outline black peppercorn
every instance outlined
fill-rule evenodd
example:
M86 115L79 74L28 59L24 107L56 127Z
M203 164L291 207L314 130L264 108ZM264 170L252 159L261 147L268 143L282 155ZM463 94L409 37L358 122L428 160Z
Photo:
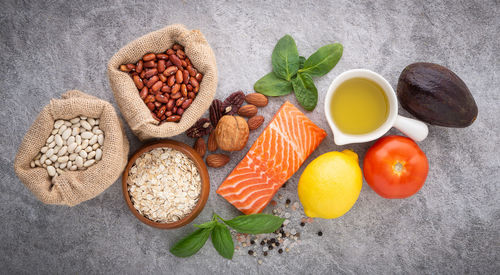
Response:
M256 243L254 242L256 241L252 240L251 239L250 244L254 245Z
M302 222L301 221L300 226L305 226L305 224L306 223Z
M282 188L286 188L287 183L285 182L282 186Z
M281 244L278 242L276 242L275 245L278 246Z
M278 251L278 253L281 253L279 254L283 253L283 249L280 248Z
M253 250L249 250L248 253L249 255L253 255L254 254Z
M286 201L286 204L290 204L291 202L290 198L289 200L288 198Z
M318 234L318 236L322 236L323 235L322 231L320 231L316 234Z
M271 243L275 243L276 241L275 237L274 239L273 237L271 240Z
M273 248L272 244L271 246L270 244L268 248L270 249L268 250L270 250L274 249Z
M263 245L261 246L265 245L265 241L263 239L260 243L260 245Z
M268 255L268 252L264 252L263 255L266 256Z

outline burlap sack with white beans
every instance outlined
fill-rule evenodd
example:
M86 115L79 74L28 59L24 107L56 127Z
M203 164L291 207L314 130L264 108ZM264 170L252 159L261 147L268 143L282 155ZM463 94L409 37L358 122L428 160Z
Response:
M132 131L142 140L154 138L161 138L175 136L187 130L198 120L209 107L215 94L217 86L217 70L215 56L208 42L199 30L188 30L184 25L176 24L147 34L131 42L118 51L108 62L108 74L112 90L121 112ZM163 52L170 48L175 42L184 46L184 50L195 68L204 75L200 85L199 93L189 108L187 108L179 122L166 122L160 123L154 119L146 105L140 97L139 92L129 74L118 69L121 64L136 63L146 53L158 53Z
M52 99L48 105L44 107L26 134L18 150L14 164L15 172L28 189L43 203L73 206L95 197L105 190L119 178L128 161L129 144L120 120L112 105L105 101L76 90L71 90L62 95L60 99ZM85 170L65 171L60 175L51 180L46 169L41 167L31 168L30 163L38 154L53 130L54 122L59 119L69 120L79 116L86 116L90 118L96 118L100 120L99 127L104 133L104 142L102 146L102 159Z

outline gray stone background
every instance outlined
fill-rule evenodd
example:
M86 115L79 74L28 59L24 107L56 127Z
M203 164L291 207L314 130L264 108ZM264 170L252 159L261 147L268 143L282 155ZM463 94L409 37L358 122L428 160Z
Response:
M500 266L500 209L499 205L500 151L499 109L500 65L500 5L499 1L401 1L389 0L369 2L349 1L117 1L7 1L0 2L0 147L0 209L0 273L129 273L313 273L498 273ZM107 60L120 48L133 39L172 23L182 23L203 32L216 54L219 73L219 84L216 97L221 99L237 89L251 92L254 82L271 70L270 58L273 47L279 38L287 33L295 38L300 54L307 56L326 43L341 42L344 46L344 55L336 67L327 75L315 80L320 94L318 107L307 115L323 128L328 130L329 135L306 163L325 152L353 148L362 160L366 150L372 143L336 147L324 116L323 97L333 77L348 69L365 68L380 72L395 88L400 71L408 64L419 61L435 62L449 67L467 83L479 107L479 117L471 127L463 129L430 127L429 137L419 144L430 160L430 171L425 185L416 196L402 200L388 200L378 197L365 182L356 205L343 217L333 220L317 220L301 229L301 240L290 252L254 258L246 255L246 250L237 251L232 261L220 258L209 242L196 256L185 259L173 257L167 250L174 242L192 230L191 225L175 230L163 231L141 224L129 211L122 197L120 184L116 183L96 198L71 208L41 204L20 182L13 171L13 160L22 138L44 105L67 90L78 89L109 101L116 107L106 73ZM210 218L213 210L225 217L233 217L239 212L215 193L216 188L245 153L233 153L230 164L221 169L210 169L212 191L205 209L195 222L200 223ZM286 99L296 104L294 96L271 98L269 106L259 111L268 121ZM297 202L296 184L305 164L279 194ZM127 127L132 153L142 145ZM251 134L247 150L260 133L261 129ZM302 212L293 212L293 223L297 224ZM176 140L192 143L186 136L180 135ZM323 238L316 235L318 229L324 232Z

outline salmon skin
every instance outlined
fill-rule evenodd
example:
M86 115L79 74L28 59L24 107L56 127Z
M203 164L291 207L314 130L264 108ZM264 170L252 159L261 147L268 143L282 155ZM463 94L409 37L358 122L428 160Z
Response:
M316 125L291 103L287 101L281 107L269 124L252 146L246 155L219 187L216 192L245 214L252 214L261 212L268 204L279 189L299 168L307 158L319 145L326 136L326 132Z

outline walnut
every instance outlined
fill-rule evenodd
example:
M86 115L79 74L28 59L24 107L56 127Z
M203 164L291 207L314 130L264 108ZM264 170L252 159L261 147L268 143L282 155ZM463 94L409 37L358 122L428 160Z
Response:
M215 137L218 145L220 149L227 151L237 151L242 150L245 146L248 140L249 134L249 130L247 122L242 117L238 116L224 115L219 121L215 130Z

